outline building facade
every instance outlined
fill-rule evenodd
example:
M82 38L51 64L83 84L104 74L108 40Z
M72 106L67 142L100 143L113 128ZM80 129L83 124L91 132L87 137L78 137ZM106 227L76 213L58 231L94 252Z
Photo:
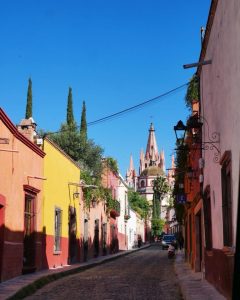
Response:
M233 266L236 243L236 239L239 184L239 162L240 144L238 140L240 123L239 97L240 63L239 57L240 45L239 31L240 29L239 17L240 11L240 4L238 0L234 0L229 2L213 0L211 6L205 36L200 57L200 61L212 60L210 64L198 68L198 75L200 76L201 96L201 111L203 118L203 142L211 139L214 143L213 151L205 151L203 157L205 162L203 172L204 177L203 190L205 197L204 201L208 212L208 219L205 220L205 249L204 253L205 263L205 275L207 279L216 286L219 291L229 298L231 297L232 282L233 276ZM206 222L211 219L211 228Z
M3 281L25 273L31 272L42 269L42 261L44 254L42 251L42 208L43 186L43 161L45 154L42 150L20 132L7 116L1 108L0 111L0 134L1 148L0 163L4 171L1 176L0 185L0 279Z
M130 218L129 206L128 199L128 186L120 174L119 175L119 182L117 190L118 200L120 204L120 216L117 218L118 230L119 250L126 250L129 248L128 245L128 235L129 233L127 229L127 224Z
M45 268L54 268L76 262L80 260L80 235L82 228L80 228L80 189L79 185L80 181L80 167L62 150L53 142L48 138L44 138L43 149L46 154L44 161L44 176L46 179L44 182L43 209L43 220L42 224L43 232L43 250L46 254L44 265Z

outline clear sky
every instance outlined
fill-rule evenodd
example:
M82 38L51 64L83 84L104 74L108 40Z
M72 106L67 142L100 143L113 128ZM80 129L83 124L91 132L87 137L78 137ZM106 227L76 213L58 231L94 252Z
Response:
M82 101L86 101L88 122L92 121L132 106L168 91L187 82L194 73L195 69L184 70L181 65L198 61L200 50L200 27L206 25L211 0L177 0L173 1L155 0L32 0L2 0L0 12L0 105L16 125L25 115L28 79L31 75L33 86L33 117L39 128L55 132L66 119L66 108L69 85L73 90L74 119L80 124ZM188 112L184 104L186 89L182 90L140 109L100 124L88 127L88 136L104 148L106 156L112 156L118 160L121 173L124 177L129 163L129 157L132 152L135 167L138 171L140 150L146 148L149 125L153 121L156 131L156 136L159 150L165 149L166 167L170 167L170 157L173 152L175 141L173 127L179 119L186 120Z

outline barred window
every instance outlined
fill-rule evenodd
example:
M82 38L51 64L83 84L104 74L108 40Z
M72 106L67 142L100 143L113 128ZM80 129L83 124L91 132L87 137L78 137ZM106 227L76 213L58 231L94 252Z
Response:
M55 234L54 247L54 251L61 251L61 236L62 220L62 210L59 208L55 208Z
M223 156L221 160L222 169L221 170L222 192L222 207L223 227L223 238L224 246L232 246L232 189L231 168L231 153L230 151L226 151Z

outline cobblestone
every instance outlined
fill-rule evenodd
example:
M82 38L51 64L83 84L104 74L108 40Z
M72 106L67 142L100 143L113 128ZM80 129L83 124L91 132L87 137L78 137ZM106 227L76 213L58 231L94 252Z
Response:
M27 298L28 300L35 299L53 300L56 299L65 299L69 298L74 299L103 299L107 300L114 299L138 299L136 300L148 299L178 300L182 299L176 276L174 272L174 260L167 259L167 251L161 251L158 244L153 246L120 258L77 274L56 281L39 290L33 295Z

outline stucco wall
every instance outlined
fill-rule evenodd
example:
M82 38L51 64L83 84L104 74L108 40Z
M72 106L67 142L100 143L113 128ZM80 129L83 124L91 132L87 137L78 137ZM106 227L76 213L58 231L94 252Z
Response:
M231 150L232 154L232 173L233 225L234 229L233 234L235 246L236 226L236 219L238 192L239 162L240 145L239 140L240 116L239 86L240 78L240 38L239 34L240 28L240 2L236 0L230 1L218 1L217 10L215 16L205 57L205 60L212 59L212 64L204 66L201 73L202 113L208 122L209 126L210 134L216 131L220 133L220 142L221 156L226 150ZM221 181L221 166L217 163L213 163L213 151L208 150L204 152L205 163L204 174L204 186L210 184L211 188L212 213L213 221L213 248L222 248L223 244L222 224ZM205 140L208 140L206 122L204 122L205 134Z
M69 206L74 207L76 210L77 229L76 227L77 238L79 241L80 233L80 226L79 222L80 208L80 198L73 197L74 192L80 191L80 187L70 183L80 184L80 168L57 148L54 144L47 140L44 140L44 150L46 154L44 161L44 175L47 179L44 183L43 212L43 221L42 225L46 234L46 250L48 267L50 267L67 264L68 250L69 226L68 227L69 219ZM55 208L58 208L62 210L61 247L61 253L54 253L55 217Z
M2 268L0 273L1 277L0 280L5 280L21 274L23 266L23 256L24 246L23 242L24 234L24 220L25 194L24 185L35 190L36 194L36 198L34 201L34 212L35 252L37 258L35 260L35 268L41 269L41 225L42 193L43 181L39 178L43 178L43 161L44 153L38 149L39 148L18 133L15 127L0 108L0 136L9 140L8 144L1 144L0 159L0 163L2 171L0 181L0 186L1 194L5 197L4 214L4 223L1 229L4 239L0 246L0 259L2 259Z

